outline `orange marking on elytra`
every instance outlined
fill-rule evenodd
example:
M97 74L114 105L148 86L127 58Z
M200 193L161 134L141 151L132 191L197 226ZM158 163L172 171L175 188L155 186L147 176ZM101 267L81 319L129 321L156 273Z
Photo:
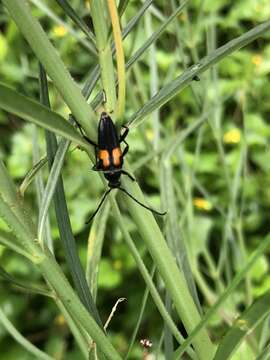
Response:
M122 152L120 148L121 147L117 147L112 150L112 154L114 166L120 166L121 164L121 160Z
M98 157L101 161L102 159L103 166L104 168L108 168L110 164L110 159L109 152L106 150L99 150Z

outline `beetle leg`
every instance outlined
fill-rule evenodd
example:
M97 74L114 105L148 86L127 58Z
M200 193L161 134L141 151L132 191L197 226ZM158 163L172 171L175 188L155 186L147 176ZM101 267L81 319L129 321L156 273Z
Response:
M83 138L89 143L93 146L95 147L95 152L97 150L98 146L96 143L83 134L82 133Z
M132 181L136 181L136 179L130 174L126 171L125 170L121 170L121 172L123 175L127 175Z
M83 130L81 126L75 118L74 116L70 115L75 123L77 127L78 128L80 133L85 140L93 146L96 148L94 149L98 148L98 146L95 142L90 139L85 135L84 136Z
M99 171L104 172L104 170L102 166L100 166L99 161L96 157L96 163L92 168L93 171Z
M123 151L122 156L123 157L126 155L129 150L129 146L125 140L123 141L126 145L126 146Z
M119 141L120 143L124 141L129 132L129 128L127 126L123 125L122 124L122 128L123 128L125 129L122 135L120 135Z

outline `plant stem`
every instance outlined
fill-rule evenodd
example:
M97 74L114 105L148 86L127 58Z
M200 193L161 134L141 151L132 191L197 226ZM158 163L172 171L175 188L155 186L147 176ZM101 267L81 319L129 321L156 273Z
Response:
M129 197L125 197L125 202L131 215L133 220L137 225L139 231L149 251L166 286L168 292L174 303L177 312L180 318L183 322L187 332L190 333L200 321L200 315L188 289L183 273L178 268L174 257L168 247L158 225L151 212L139 206ZM194 341L194 347L199 358L204 360L211 359L214 352L214 348L209 338L206 330L202 328L202 331ZM145 202L143 195L137 183L131 182L127 179L123 179L123 184L126 189L141 202Z
M17 342L21 345L31 354L36 358L40 359L41 360L53 360L53 358L42 351L35 346L31 343L24 337L20 334L14 326L9 320L4 313L0 307L0 322L3 326Z
M111 48L108 33L109 35L107 21L105 17L107 10L105 4L103 0L92 0L91 5L91 12L96 38L96 43L98 51L101 74L102 86L106 97L104 106L107 112L111 114L115 111L116 101L115 82L114 75L114 71Z
M46 34L36 19L32 16L30 8L25 0L3 0L3 3L8 10L11 16L26 39L29 43L35 54L43 65L51 79L52 79L59 92L69 107L76 118L83 127L89 137L95 139L96 133L93 123L89 120L97 118L88 103L87 104L82 95L79 88L72 78L61 59L58 53L49 40Z
M123 48L121 31L119 19L115 2L115 0L107 0L108 7L110 14L113 31L116 53L117 68L118 80L118 89L117 110L116 115L117 113L117 119L122 119L125 109L125 97L126 93L125 74L125 60Z

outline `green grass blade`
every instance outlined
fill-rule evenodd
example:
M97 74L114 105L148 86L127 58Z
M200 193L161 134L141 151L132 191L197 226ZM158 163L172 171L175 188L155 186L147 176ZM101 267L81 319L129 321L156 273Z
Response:
M36 294L38 294L49 297L53 297L53 295L45 286L33 284L29 283L29 281L25 281L16 279L16 278L8 273L0 266L0 277L5 281L9 283L10 283L23 291L27 293Z
M106 103L103 105L108 113L113 113L116 109L116 98L114 70L113 60L112 55L110 42L108 34L109 34L109 25L106 19L105 15L108 10L106 2L98 0L92 0L91 5L91 13L95 32L96 36L96 45L98 50L99 62L101 73L102 88L106 95Z
M140 9L136 15L131 19L123 30L122 35L123 41L128 35L134 28L142 17L145 12L151 4L152 4L153 0L149 0L145 1ZM83 88L82 93L85 98L88 99L100 77L100 69L99 65L97 65L87 78L86 82ZM99 92L91 104L94 109L96 105L102 101L102 94L103 93ZM113 43L112 48L112 53L114 56L115 52L115 48Z
M245 46L262 35L270 29L270 20L257 26L240 36L230 41L224 45L218 48L210 54L201 59L198 63L190 67L182 74L174 80L165 86L153 97L139 110L133 114L128 123L133 126L137 125L138 122L158 108L159 108L165 104L177 94L192 82L195 75L199 75L224 58L235 51Z
M86 277L88 285L90 288L93 297L96 301L97 296L98 282L98 274L103 244L105 233L107 221L109 216L110 208L110 204L108 201L98 216L94 218L91 228L88 240L87 262L86 273Z
M66 153L68 150L70 142L62 139L59 144L50 173L46 186L43 196L42 202L40 208L38 226L38 230L37 232L39 241L43 242L43 238L46 222L48 212L51 201L54 194L64 161Z
M3 0L3 3L6 7L20 30L30 45L33 51L46 70L64 100L77 120L84 129L89 137L95 139L96 133L96 127L94 121L89 120L96 120L96 116L89 105L84 99L78 86L74 81L61 60L58 53L49 40L46 34L36 19L32 16L30 7L25 0Z
M20 94L12 89L1 83L0 84L0 108L12 113L24 119L64 137L69 140L74 142L87 149L88 145L70 123L63 118L58 114L50 110L46 107L35 101L25 96Z
M94 42L91 38L89 33L89 36L87 35L90 41L81 36L81 34L70 26L69 24L56 15L56 13L51 10L45 3L40 0L30 0L33 4L56 23L65 28L78 42L95 56L97 55Z
M47 252L41 261L37 265L59 297L64 306L68 309L69 314L72 314L73 318L83 327L96 343L99 350L105 354L106 358L113 360L121 360L121 357L110 342L102 329L97 324L93 317L89 315L89 314L85 307L83 306L66 279L61 269L51 254Z
M94 47L95 47L95 37L87 25L84 21L84 20L79 17L79 16L71 6L66 0L55 0L58 4L63 10L66 14L66 15L70 17L75 24L80 28L91 41Z
M122 232L128 247L147 286L154 302L164 321L167 325L171 332L174 336L178 343L183 343L184 339L183 337L177 328L170 315L167 311L165 306L153 281L151 276L148 271L129 233L126 228L125 224L122 218L118 207L114 199L113 202L113 207L115 216L118 224ZM186 350L190 355L192 359L193 352L191 348Z
M162 25L157 31L153 33L149 39L143 44L127 62L126 65L126 70L128 70L146 51L153 43L157 41L159 37L160 37L170 24L182 11L186 4L189 0L186 0L180 5ZM102 101L102 95L100 92L95 98L91 104L93 108L96 108L98 104ZM146 6L141 9L141 16L143 16L143 14L146 10L151 4L150 0L147 4L147 8ZM141 17L136 17L136 19L134 19L134 23L130 24L130 29L132 24L133 28L137 22L140 18Z
M58 179L54 193L54 202L56 217L58 225L60 236L65 253L66 261L79 297L84 305L93 316L101 327L103 326L93 299L90 292L78 254L75 239L73 235L66 202L62 177L60 176ZM45 136L46 136L47 154L49 167L52 168L57 152L58 152L61 157L61 151L58 149L56 137L53 133L46 131ZM48 90L48 86L45 69L40 64L40 70L39 74L40 84L41 101L49 108L50 104ZM62 152L66 151L64 147L68 144L68 140L62 140L63 146Z
M269 360L270 356L270 344L267 346L266 347L256 359L257 360Z
M43 181L42 172L41 171L36 173L35 180L35 187L37 198L37 204L39 209L40 209L44 192L44 185ZM33 144L32 149L33 159L33 163L37 163L40 158L40 148L39 144L38 127L34 125L33 130L32 142ZM53 241L51 233L51 229L49 216L47 216L45 224L43 240L43 243L49 248L52 253L54 253L54 248Z
M126 64L126 68L129 69L146 51L153 43L155 43L168 27L171 23L182 11L185 7L189 0L184 0L177 8L168 18L169 19L165 20L158 30L153 33L146 41L133 55Z
M18 343L22 346L31 354L36 358L42 360L53 360L53 358L44 352L40 350L19 333L12 323L9 320L6 316L1 308L0 309L0 322L3 326Z
M163 159L161 167L161 189L163 197L164 206L168 211L167 220L165 226L166 239L173 253L174 253L179 267L184 274L189 290L198 309L201 314L202 312L197 292L195 283L193 277L191 267L189 260L185 242L181 233L179 226L177 213L177 209L175 201L176 197L175 191L173 185L173 177L171 165L170 161ZM165 158L167 156L165 151Z
M34 179L36 175L44 166L47 162L47 157L44 157L38 161L29 171L26 175L19 188L19 191L22 197L23 197L25 192Z
M79 325L91 336L98 346L98 349L104 353L108 359L115 360L120 360L121 357L108 340L103 330L98 325L93 317L89 315L88 311L82 304L78 297L73 290L63 273L61 269L50 252L45 249L41 249L36 240L35 233L29 234L12 210L8 203L7 204L1 195L0 197L0 216L18 238L21 245L25 248L28 253L28 258L36 265L57 295L60 300ZM5 174L0 167L1 176L5 176ZM0 188L1 193L5 193L4 189Z
M89 350L89 337L82 327L77 323L75 319L73 319L71 315L61 301L57 299L56 301L60 311L63 315L69 327L69 328L73 335L78 345L85 360L89 360L88 354Z
M204 316L201 321L192 332L189 336L187 340L175 351L174 355L173 360L178 360L184 352L186 350L187 346L191 344L192 340L201 329L206 326L208 322L216 313L219 308L232 293L238 285L245 277L248 271L250 270L257 260L270 245L270 235L268 235L260 244L250 257L246 264L238 274L235 276L230 284L218 300Z
M258 299L248 308L244 311L240 317L236 319L234 323L230 329L222 340L218 347L217 351L215 355L214 360L228 360L231 358L246 336L257 327L262 320L269 314L270 310L270 291L269 291Z
M33 223L32 218L29 213L26 205L22 209L23 201L14 184L9 176L5 167L2 161L0 159L0 193L1 197L6 204L12 209L12 211L17 218L23 228L25 233L27 233L30 237L35 231L35 227Z
M143 317L147 302L149 295L149 289L150 288L146 287L144 292L141 304L139 308L140 308L140 311L137 320L136 324L133 331L129 345L125 358L125 360L128 360L130 353L134 345L138 332L143 320ZM155 266L153 266L152 268L151 275L152 280L154 275L155 270Z
M14 235L10 233L3 230L0 230L0 244L4 246L23 256L28 257L28 253L23 248L20 244L17 238L13 236Z
M120 0L119 2L118 9L119 15L122 16L130 0Z

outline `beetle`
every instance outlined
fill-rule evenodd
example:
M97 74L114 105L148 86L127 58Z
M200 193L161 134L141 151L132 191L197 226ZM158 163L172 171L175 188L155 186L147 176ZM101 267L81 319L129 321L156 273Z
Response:
M117 130L110 116L106 112L102 112L100 118L98 126L98 145L93 141L83 134L82 130L79 124L76 122L81 133L85 140L95 148L95 164L91 170L103 172L108 184L109 189L103 195L100 202L95 211L87 222L87 223L91 222L94 217L97 213L108 195L113 189L119 189L140 205L154 213L162 216L166 214L166 212L159 212L149 207L142 203L134 197L125 189L121 185L121 175L125 175L135 182L135 178L123 169L124 158L129 149L129 145L125 140L129 132L129 127L122 125L124 132L118 136ZM125 146L122 152L121 145L123 142Z

